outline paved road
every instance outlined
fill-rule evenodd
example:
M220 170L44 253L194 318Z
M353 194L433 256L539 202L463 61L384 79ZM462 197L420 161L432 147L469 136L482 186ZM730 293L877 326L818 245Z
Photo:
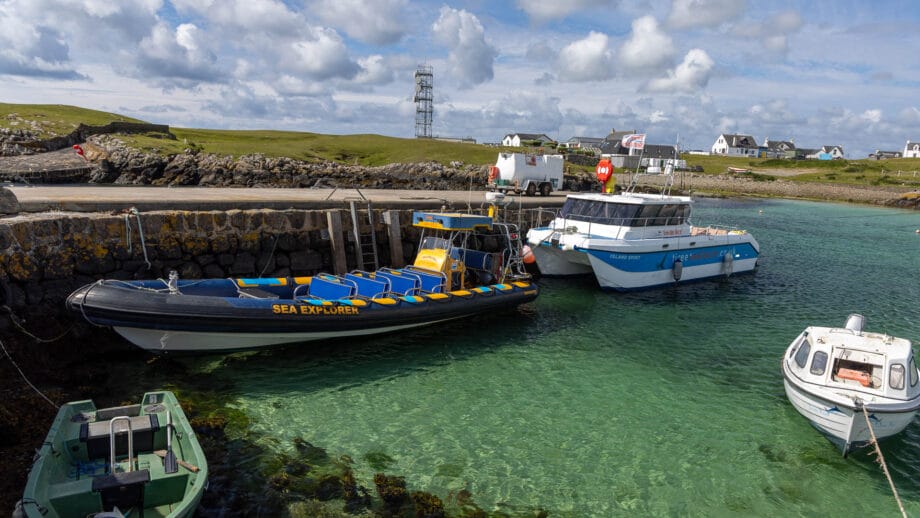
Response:
M95 185L47 185L39 186L5 185L16 196L23 212L69 211L78 212L105 212L136 208L141 211L172 210L289 209L343 208L349 200L370 200L375 208L411 208L429 210L444 207L455 210L485 206L485 191L452 191L324 189L167 187ZM548 197L513 196L512 206L559 208L565 200L565 192L557 192Z

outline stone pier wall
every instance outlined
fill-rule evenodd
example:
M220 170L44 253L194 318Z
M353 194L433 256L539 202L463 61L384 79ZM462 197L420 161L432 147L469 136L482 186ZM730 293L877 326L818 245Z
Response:
M337 247L342 247L347 269L356 268L355 249L350 213L346 210L332 211L336 217L341 217L340 236L330 236L330 210L232 210L198 212L182 211L106 214L47 213L0 219L0 304L20 316L41 314L43 318L65 318L64 300L76 288L99 279L144 279L167 278L169 270L176 270L182 278L195 278L300 276L335 270ZM389 231L377 210L375 232L381 265L399 264L413 256L419 235L418 229L411 226L411 211L399 211L403 259L394 262L390 256ZM1 318L0 333L10 332L10 319ZM359 219L365 222L366 215L359 214ZM138 216L143 232L138 231Z

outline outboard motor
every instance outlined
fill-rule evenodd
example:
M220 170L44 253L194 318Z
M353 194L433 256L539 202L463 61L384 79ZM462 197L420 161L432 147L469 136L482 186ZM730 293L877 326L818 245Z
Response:
M847 319L845 326L845 328L852 331L858 335L863 331L866 319L863 315L859 314L850 314Z

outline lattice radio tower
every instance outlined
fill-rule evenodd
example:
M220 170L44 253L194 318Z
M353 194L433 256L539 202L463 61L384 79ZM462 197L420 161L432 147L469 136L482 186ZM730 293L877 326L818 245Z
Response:
M414 101L416 105L415 128L415 134L417 138L432 138L433 106L433 71L431 66L427 65L420 65L415 73L415 92Z

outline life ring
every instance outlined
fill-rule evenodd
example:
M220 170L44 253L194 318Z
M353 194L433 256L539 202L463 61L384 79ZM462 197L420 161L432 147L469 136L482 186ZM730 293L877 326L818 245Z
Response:
M498 178L500 171L498 167L496 166L490 166L489 169L488 173L488 177L490 181L493 181Z
M596 169L596 177L601 183L605 183L609 180L613 173L613 167L611 161L607 159L603 159L598 162Z

